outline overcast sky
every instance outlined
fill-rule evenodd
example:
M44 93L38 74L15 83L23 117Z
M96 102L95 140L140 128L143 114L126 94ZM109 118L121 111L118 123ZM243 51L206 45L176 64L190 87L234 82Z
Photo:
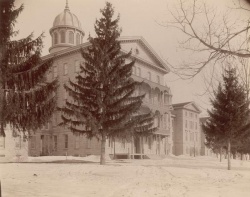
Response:
M159 55L163 60L167 60L174 64L175 64L179 61L185 61L187 57L183 55L182 50L179 49L178 41L181 40L182 34L175 30L166 28L159 25L157 23L170 19L170 16L168 10L173 8L177 1L177 0L109 0L115 8L115 12L120 14L120 27L122 27L122 36L143 36L147 41ZM16 0L16 6L24 5L24 10L18 18L16 27L19 31L18 39L27 36L32 32L37 36L43 32L45 36L44 41L44 46L43 55L48 54L48 49L51 45L51 38L49 32L55 18L59 14L65 9L66 0ZM182 80L172 74L168 74L165 79L168 86L170 86L173 96L173 103L192 101L196 102L201 108L204 114L209 105L208 97L206 95L202 96L197 96L204 93L205 89L202 77L202 74L191 80ZM89 34L94 35L94 21L101 16L99 10L103 8L105 4L105 0L68 0L70 11L76 15L80 21L85 34L85 42ZM228 2L231 0L209 0L210 5L222 12L229 7Z

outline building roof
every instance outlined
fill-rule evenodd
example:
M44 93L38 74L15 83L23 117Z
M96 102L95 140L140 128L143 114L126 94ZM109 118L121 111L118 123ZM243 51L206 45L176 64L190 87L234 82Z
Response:
M191 102L182 102L184 103L179 103L173 104L171 105L175 108L180 107L183 107L187 105L188 104L193 103Z
M168 73L170 70L166 63L161 59L153 49L146 41L143 37L120 37L119 40L121 43L128 42L138 43L142 45L148 52L151 57L156 60L157 65L151 63L137 56L133 56L133 53L132 55L135 59L140 60L140 61L145 63L146 64L156 68L166 73ZM81 48L85 48L90 46L90 42L86 42L79 45L73 46L66 49L55 52L47 55L42 58L44 60L48 59L53 58L59 57L64 55L73 53L78 52ZM121 52L127 53L130 51L126 51L122 49L121 49Z
M201 117L200 119L200 123L201 121L202 123L206 121L209 117Z
M122 36L124 37L120 37L119 40L121 43L130 42L135 42L141 45L149 54L159 65L161 67L164 69L166 69L168 73L170 71L169 67L167 65L159 56L149 44L142 36Z
M76 15L70 12L67 1L66 4L66 6L63 12L56 16L53 23L53 27L52 28L60 27L64 26L76 28L80 30L82 30L81 24Z
M175 111L175 109L185 109L197 112L197 113L201 113L202 112L199 108L197 104L194 102L185 102L181 103L177 103L172 105ZM192 106L193 108L193 110L187 107Z

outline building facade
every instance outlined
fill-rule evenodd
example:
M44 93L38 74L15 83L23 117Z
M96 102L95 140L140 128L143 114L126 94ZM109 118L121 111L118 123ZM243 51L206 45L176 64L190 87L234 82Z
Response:
M200 123L201 139L201 156L213 156L214 154L212 150L213 149L211 149L206 146L205 145L206 140L205 135L202 128L202 124L205 123L208 118L209 117L203 117L201 118L200 119Z
M197 105L193 102L187 102L183 103L173 104L173 124L174 129L173 141L174 147L173 154L177 155L188 155L193 156L200 155L201 145L201 132L200 128L199 115L201 112Z
M0 162L12 162L27 161L28 157L28 140L24 138L22 133L17 132L13 132L13 130L8 124L6 128L5 127L5 131L6 137L0 136Z
M107 139L106 153L112 156L123 157L146 158L154 157L155 155L162 156L172 153L173 145L172 137L173 131L172 123L171 119L172 115L171 111L172 99L172 95L169 87L165 85L164 76L169 73L169 69L157 54L142 37L120 37L121 53L127 53L132 49L132 54L128 62L135 58L135 63L132 76L133 80L142 82L142 85L136 90L135 94L146 94L141 109L141 113L146 113L151 111L156 114L154 122L155 126L159 129L152 136L133 139L128 141L115 139ZM65 10L55 18L53 26L50 30L52 40L52 45L49 50L50 54L43 57L43 61L53 57L54 61L51 69L47 75L47 79L50 80L57 78L59 83L59 87L56 93L58 106L61 107L65 104L65 100L70 98L63 86L67 82L69 78L73 80L78 73L80 64L84 64L84 60L81 55L80 49L91 45L87 42L83 43L82 39L84 35L80 22L76 16L70 12L68 5L66 5ZM60 114L55 112L52 119L40 130L36 131L31 138L29 145L29 153L31 156L50 155L65 155L84 156L92 154L96 155L100 155L100 143L96 138L88 139L82 135L78 135L74 134L66 128L58 126L61 121Z

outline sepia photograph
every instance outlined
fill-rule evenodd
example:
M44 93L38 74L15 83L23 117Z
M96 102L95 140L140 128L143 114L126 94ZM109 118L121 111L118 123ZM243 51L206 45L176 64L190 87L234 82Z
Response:
M238 197L250 197L250 23L250 0L244 0L125 0L0 0L0 197Z

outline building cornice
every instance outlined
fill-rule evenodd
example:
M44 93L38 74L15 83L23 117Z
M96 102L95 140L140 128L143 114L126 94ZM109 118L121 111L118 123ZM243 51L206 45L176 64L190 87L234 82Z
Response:
M153 58L162 68L162 69L166 70L167 73L171 71L170 70L168 66L166 64L159 56L154 50L143 37L139 36L132 36L130 37L120 37L119 40L121 43L125 43L128 42L126 43L136 42L140 43L143 47Z
M128 42L140 42L145 48L152 56L160 66L157 66L141 58L136 55L132 54L130 57L131 59L133 58L137 61L149 67L162 72L165 74L166 74L170 71L168 67L146 42L142 37L122 37L118 39L121 43ZM82 48L86 48L91 45L89 42L86 42L79 45L70 47L57 52L52 53L42 57L43 60L48 60L46 59L54 58L58 59L59 57L75 53L79 52L81 49ZM121 48L121 53L123 53L125 54L129 52L122 49Z

